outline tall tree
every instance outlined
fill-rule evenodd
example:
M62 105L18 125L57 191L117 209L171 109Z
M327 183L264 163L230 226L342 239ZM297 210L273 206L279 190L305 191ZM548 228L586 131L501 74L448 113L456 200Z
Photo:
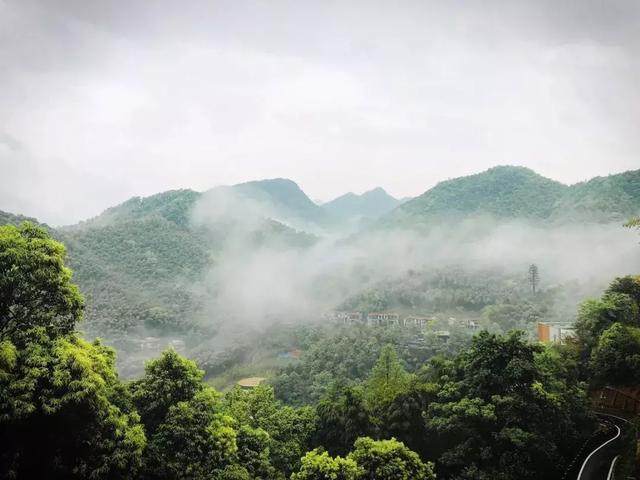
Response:
M529 277L529 282L531 286L532 292L535 296L536 290L539 283L539 271L537 265L533 264L531 264L528 271Z
M82 299L76 286L71 283L71 271L64 266L65 248L50 237L46 231L31 224L24 224L19 227L8 226L0 227L0 419L0 478L105 479L136 475L146 441L138 415L131 409L115 369L115 352L97 342L89 343L77 337L74 329L82 314Z
M76 285L71 282L72 271L64 265L66 254L65 246L50 237L46 230L26 221L18 227L8 225L0 227L0 339L9 338L18 343L20 335L32 328L39 326L45 328L47 333L54 336L73 332L77 323L81 320L83 311L83 300Z
M602 333L595 348L592 353L591 362L595 381L601 384L620 385L637 385L640 380L640 329L619 323L615 323Z
M288 476L298 468L300 459L309 448L310 441L315 421L315 411L309 407L295 408L281 405L275 398L272 386L261 385L249 391L236 387L224 396L224 412L235 419L240 426L248 426L255 429L261 429L269 434L269 447L271 464L279 471Z
M315 444L323 446L332 455L345 455L351 448L354 442L358 437L371 434L373 429L363 397L362 389L358 387L346 387L335 387L316 405Z
M198 392L190 400L178 402L170 407L164 420L157 428L156 432L150 439L145 466L146 473L149 478L160 480L214 480L233 460L237 450L236 433L232 426L232 419L220 413L218 394L212 389L207 387Z
M410 377L401 364L396 351L392 345L386 345L382 350L378 359L374 366L366 383L366 398L372 410L388 405L398 394L406 390Z
M375 441L367 437L362 437L355 442L354 449L348 456L347 460L353 460L362 470L356 479L363 480L436 480L433 471L433 465L429 463L423 463L417 454L395 439Z
M155 431L159 424L163 422L170 408L179 402L191 400L194 396L204 388L203 379L204 373L194 362L179 355L174 350L168 349L159 358L151 361L145 367L145 375L130 385L133 400L140 414L148 435L152 435Z
M360 476L361 472L354 460L339 457L331 458L328 453L314 450L307 453L301 460L301 465L300 470L291 476L291 480L357 480Z
M439 457L439 468L447 478L498 478L503 480L553 478L560 474L577 445L582 429L590 427L586 413L586 397L579 385L573 384L559 376L548 374L548 360L541 364L539 359L544 347L524 341L522 332L514 332L504 337L482 332L474 338L471 348L457 356L451 368L442 370L440 389L437 400L431 403L427 415L427 425L436 436L435 443L443 449Z

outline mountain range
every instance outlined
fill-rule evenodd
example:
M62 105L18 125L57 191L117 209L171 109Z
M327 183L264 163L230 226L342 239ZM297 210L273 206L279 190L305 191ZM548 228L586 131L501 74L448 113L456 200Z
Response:
M619 223L640 212L640 170L597 178L570 186L551 180L523 167L499 166L474 175L443 181L419 196L403 203L378 188L360 195L350 193L318 206L292 180L276 179L249 182L229 187L217 187L209 191L177 190L160 193L146 198L134 197L96 217L69 227L50 229L56 237L67 245L70 264L87 299L85 330L94 333L108 332L111 337L119 335L126 340L131 331L190 331L197 336L211 323L198 317L207 293L193 288L193 283L219 261L229 243L239 241L235 234L241 227L246 247L269 245L278 248L305 248L316 243L318 234L333 233L364 218L378 228L426 226L435 222L455 222L459 219L472 216L492 217L499 220L521 219L552 224L572 222ZM0 223L19 223L28 217L0 212ZM207 217L210 212L221 208L222 199L225 203L223 216ZM198 213L206 217L206 221L198 221Z
M333 217L345 221L357 219L376 219L392 210L402 202L402 201L390 196L381 186L360 195L350 192L339 197L322 205L322 208Z

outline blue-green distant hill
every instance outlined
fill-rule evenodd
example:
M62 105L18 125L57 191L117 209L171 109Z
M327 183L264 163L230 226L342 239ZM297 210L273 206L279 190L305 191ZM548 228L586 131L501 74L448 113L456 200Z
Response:
M392 210L402 202L393 197L380 187L379 187L359 195L350 192L339 197L322 205L322 209L334 218L343 221L348 221L362 219L376 219Z
M569 187L522 167L500 166L478 174L444 181L417 197L402 204L379 188L361 195L348 194L319 207L292 180L276 179L250 182L228 187L219 187L203 193L190 190L168 191L144 198L134 197L121 204L108 209L99 216L72 226L52 229L53 234L67 245L70 265L87 301L85 331L126 336L136 332L200 332L204 325L211 325L210 319L197 320L207 294L193 287L225 254L225 246L238 225L242 226L244 248L266 245L282 248L306 248L316 242L316 237L306 232L330 230L353 218L380 217L375 227L387 229L429 226L436 222L454 226L458 220L476 216L491 217L500 221L523 220L552 224L596 222L621 222L640 213L640 170L596 178ZM34 219L0 211L0 224L21 222ZM208 214L221 208L220 200L225 200L223 217ZM201 216L193 219L196 208Z
M444 222L451 222L470 217L489 217L499 220L518 219L555 222L620 222L640 212L640 170L631 171L599 178L569 186L544 177L527 168L512 166L498 166L484 172L441 182L421 195L399 206L382 219L379 225L387 228L396 226L409 227Z

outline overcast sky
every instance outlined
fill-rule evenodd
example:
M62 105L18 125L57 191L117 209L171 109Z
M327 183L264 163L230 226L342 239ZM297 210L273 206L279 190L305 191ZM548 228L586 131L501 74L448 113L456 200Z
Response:
M43 0L0 0L0 210L25 213L56 225L85 219L134 195L147 195L173 188L202 189L254 179L284 177L294 179L314 199L327 200L348 191L361 192L380 185L397 197L418 195L441 180L479 171L498 164L519 164L566 183L640 167L640 0L549 0L335 1Z

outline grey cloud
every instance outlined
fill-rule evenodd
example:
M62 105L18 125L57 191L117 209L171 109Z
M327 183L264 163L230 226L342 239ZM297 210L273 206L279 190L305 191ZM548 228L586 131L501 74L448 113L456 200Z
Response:
M0 3L0 124L30 151L31 201L0 205L51 221L69 223L94 214L128 196L149 194L169 188L188 187L204 190L216 185L267 177L293 177L313 198L332 198L348 190L363 191L381 184L396 196L417 195L440 180L505 163L523 164L566 183L638 166L640 110L640 4L634 0L580 1L525 0L369 2L148 1L6 0ZM68 178L82 178L96 195L89 201L73 187L60 194L65 205L86 204L52 213L45 200L54 196L48 162L61 158ZM4 164L19 173L19 152L5 153ZM7 183L4 197L23 198L17 188Z

